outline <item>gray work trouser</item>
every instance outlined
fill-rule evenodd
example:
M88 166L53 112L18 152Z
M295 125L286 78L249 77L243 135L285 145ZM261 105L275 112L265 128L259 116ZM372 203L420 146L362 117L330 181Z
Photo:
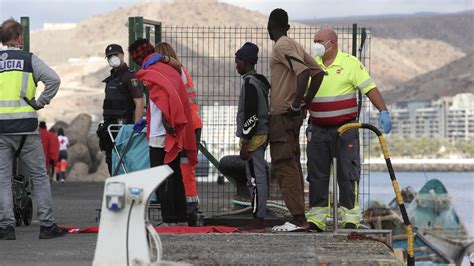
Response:
M40 225L45 226L51 226L54 222L52 206L52 199L50 185L45 166L45 158L39 133L34 135L27 135L24 145L19 156L20 162L20 172L24 175L30 177L33 184L34 194L36 201ZM8 226L15 226L15 219L13 211L12 180L12 174L14 155L19 147L22 137L21 135L0 135L0 227L1 228Z
M337 155L337 169L339 192L339 204L348 209L352 209L358 206L358 186L360 174L359 134L357 129L353 129L348 131L339 137L338 127L321 127L310 124L307 130L307 137L308 141L307 150L307 158L309 190L310 207L328 207L329 184L332 160L336 151Z
M250 191L250 195L252 196L252 212L254 218L265 218L266 214L267 207L268 189L268 181L266 169L267 164L264 157L266 145L263 145L255 151L251 152L250 157L246 162L247 185Z

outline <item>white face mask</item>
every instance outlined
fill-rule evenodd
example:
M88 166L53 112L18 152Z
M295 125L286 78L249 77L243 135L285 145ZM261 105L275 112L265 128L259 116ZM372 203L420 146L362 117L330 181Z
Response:
M324 55L327 51L325 45L324 45L320 43L314 43L312 52L314 57L320 57L324 56ZM329 41L325 43L327 44Z
M111 67L116 68L120 66L121 65L121 61L119 57L114 55L108 58L108 62Z

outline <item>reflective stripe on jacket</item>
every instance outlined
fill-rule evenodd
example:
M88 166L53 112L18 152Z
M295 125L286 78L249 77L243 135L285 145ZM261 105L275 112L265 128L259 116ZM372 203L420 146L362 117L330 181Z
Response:
M191 108L193 121L195 129L202 128L203 126L202 121L199 115L199 106L197 100L197 95L191 76L183 66L181 66L182 72L184 75L183 81L185 84L186 91L189 99L190 106Z
M351 121L356 119L358 114L357 95L358 90L365 94L376 87L365 68L356 57L339 51L331 65L326 67L320 57L315 58L316 62L320 65L327 74L324 78L320 87L312 102L309 106L311 124L312 123L319 126L338 126L346 122Z
M4 51L0 51L0 134L5 133L18 133L35 131L38 125L37 114L35 110L23 99L25 97L30 100L35 97L36 89L36 84L33 78L32 54L21 50L8 50Z

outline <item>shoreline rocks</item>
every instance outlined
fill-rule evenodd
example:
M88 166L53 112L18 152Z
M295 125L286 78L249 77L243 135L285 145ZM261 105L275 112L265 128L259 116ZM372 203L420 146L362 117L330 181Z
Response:
M71 181L101 182L110 176L107 169L104 152L100 151L99 144L99 139L95 133L91 133L92 117L88 114L82 113L72 120L70 125L63 121L56 122L52 128L56 129L63 128L66 136L69 138L67 175L66 180Z

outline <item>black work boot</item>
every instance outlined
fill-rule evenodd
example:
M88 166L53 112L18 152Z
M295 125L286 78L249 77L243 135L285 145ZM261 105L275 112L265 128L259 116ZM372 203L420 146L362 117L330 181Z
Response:
M4 228L0 228L0 240L15 240L16 238L15 234L15 230L13 226L8 226Z
M48 227L44 226L41 226L40 229L39 239L50 239L64 236L68 233L67 232L66 230L59 227L55 224L52 224L54 225Z
M198 216L199 206L198 202L187 202L187 210L188 226L197 226L197 220Z

